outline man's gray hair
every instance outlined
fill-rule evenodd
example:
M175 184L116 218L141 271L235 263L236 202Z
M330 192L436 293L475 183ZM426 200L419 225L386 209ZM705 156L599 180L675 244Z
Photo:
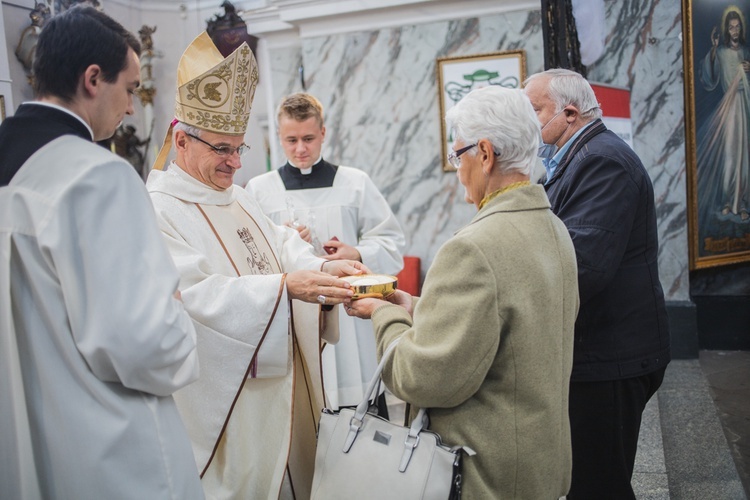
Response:
M173 127L172 135L172 139L174 142L175 134L179 129L187 134L196 136L201 138L202 130L194 126L187 124L183 122L178 121Z
M586 123L602 117L601 109L593 90L587 80L580 74L570 70L558 68L534 74L524 82L524 86L535 79L543 77L548 79L547 86L548 95L556 106L555 112L558 112L568 105L572 105L577 108L581 117Z
M541 141L540 124L529 100L520 89L511 89L493 85L473 90L462 99L446 113L447 130L452 130L456 139L460 139L466 146L476 143L481 139L488 139L492 144L503 173L518 173L529 175L536 160L536 154ZM476 147L464 154L477 155Z

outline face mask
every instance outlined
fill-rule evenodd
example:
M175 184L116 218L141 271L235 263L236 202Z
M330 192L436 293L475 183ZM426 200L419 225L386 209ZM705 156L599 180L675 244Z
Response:
M537 156L542 159L548 159L553 158L556 153L558 148L555 144L548 144L541 142L538 148Z
M543 159L549 159L554 156L558 149L555 144L548 144L543 142L543 139L538 149L537 156ZM564 111L564 108L557 113L542 127L540 132L542 132L558 115Z

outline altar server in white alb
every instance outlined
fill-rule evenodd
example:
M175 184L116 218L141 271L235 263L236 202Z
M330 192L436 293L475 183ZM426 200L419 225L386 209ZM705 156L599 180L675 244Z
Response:
M404 234L388 203L367 174L355 168L333 165L322 158L321 151L326 132L322 105L313 95L298 92L283 99L277 113L279 138L288 162L278 169L251 179L247 186L267 215L276 222L296 227L302 237L313 244L317 254L329 260L346 259L361 261L373 272L394 275L403 268ZM323 379L329 406L334 407L358 405L377 365L374 337L371 322L346 315L342 308L339 319L340 337L338 344L326 346L323 352ZM378 406L381 414L387 416L385 398L381 395Z
M344 260L330 262L317 257L293 229L273 224L243 187L233 185L233 175L241 166L240 157L247 147L243 142L259 72L252 52L245 42L225 59L205 32L193 41L179 61L175 124L170 129L164 151L172 141L177 155L166 171L158 170L165 155L161 153L147 183L162 231L181 276L182 298L196 328L201 366L200 380L174 396L191 438L204 489L208 498L258 499L267 498L308 498L311 485L317 423L323 404L319 356L324 328L335 342L338 307L327 314L320 309L351 300L350 284L336 276L366 272L367 268L359 262Z
M148 194L131 165L93 142L111 137L126 114L133 114L133 94L140 82L139 41L105 13L89 7L75 7L49 21L39 38L35 61L36 100L25 104L0 126L0 171L10 182L0 188L0 497L6 499L201 499L203 494L188 438L171 394L194 381L199 373L195 331L177 293L178 275L159 232Z

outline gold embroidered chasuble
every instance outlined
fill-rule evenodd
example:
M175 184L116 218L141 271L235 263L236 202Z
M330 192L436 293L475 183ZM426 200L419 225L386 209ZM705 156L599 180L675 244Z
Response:
M320 367L321 327L320 306L296 301L288 302L283 279L278 279L283 270L294 270L295 263L305 269L318 269L323 261L312 256L296 235L287 242L279 240L286 230L271 225L246 191L238 191L217 201L216 193L208 194L208 203L197 203L196 186L186 174L174 166L165 172L153 172L148 184L162 228L187 288L181 287L187 308L194 311L200 346L208 357L201 357L201 380L175 398L194 442L197 463L207 496L214 498L272 498L287 497L292 489L296 498L308 498L312 479L317 421L324 404ZM261 309L251 307L248 314L263 316L247 322L259 331L257 346L236 344L201 322L211 322L223 302L234 301L230 314L232 323L244 322L241 303L237 299L268 304ZM270 283L277 282L275 299L252 296L253 286L236 288L226 295L232 277L246 277L257 276L259 294L270 295ZM221 367L223 363L237 364L237 356L245 356L244 377L228 376ZM327 340L335 342L337 333L336 311L325 313ZM181 239L201 249L194 253ZM217 304L209 303L215 295L223 297ZM288 326L280 331L279 322L285 320ZM190 293L200 287L202 292L195 296ZM215 342L229 347L214 347Z
M317 332L309 331L318 328L320 322L316 317L320 306L294 301L290 323L290 334L286 340L293 365L272 364L268 366L257 366L256 356L251 363L248 378L262 378L283 377L283 386L292 381L292 428L288 466L289 482L296 498L308 498L312 479L317 426L324 399L320 377L320 354L321 346ZM249 274L260 275L282 273L279 261L255 220L235 201L228 206L197 205L224 249L233 266L240 276ZM227 447L246 448L245 442L232 442L224 435L218 444L216 455L220 456L235 455ZM245 408L244 401L237 401L234 408L249 415L264 412L263 408ZM279 339L264 338L257 352L270 348L278 348ZM278 423L268 421L267 431L290 434L279 428ZM314 343L298 341L300 334L317 339ZM296 315L303 316L306 320L294 321ZM242 390L255 390L247 384ZM209 466L204 476L211 475Z

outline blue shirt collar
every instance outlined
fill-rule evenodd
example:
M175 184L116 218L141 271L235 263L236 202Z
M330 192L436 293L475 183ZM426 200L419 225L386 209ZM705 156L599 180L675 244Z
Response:
M556 153L552 158L543 160L543 164L547 173L547 182L552 179L558 165L576 139L583 131L594 123L594 120L585 125L574 134Z

